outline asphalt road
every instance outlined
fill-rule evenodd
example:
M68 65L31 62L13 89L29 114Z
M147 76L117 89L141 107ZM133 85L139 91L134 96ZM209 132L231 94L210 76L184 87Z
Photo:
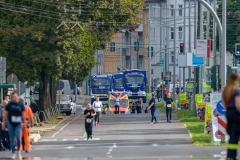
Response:
M93 127L93 140L87 141L84 126L84 120L80 113L80 107L78 104L77 114L61 124L52 132L46 135L43 135L40 141L32 145L32 152L28 154L24 153L23 154L24 159L40 160L65 159L76 159L80 160L97 159L102 160L111 159L134 160L155 160L180 159L184 160L189 159L221 159L221 154L227 149L223 147L193 147L188 132L180 122L178 121L176 116L173 116L172 124L167 123L166 120L165 114L157 111L157 116L159 123L151 125L149 124L151 116L150 113L146 114L116 115L102 115L100 119L100 127ZM6 159L11 156L10 152L0 152L0 159ZM85 104L90 102L90 99L86 99Z

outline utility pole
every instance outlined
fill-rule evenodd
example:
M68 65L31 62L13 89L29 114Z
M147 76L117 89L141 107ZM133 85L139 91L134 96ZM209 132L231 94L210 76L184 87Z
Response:
M122 56L122 40L121 35L122 37L122 32L118 33L120 34L120 72L122 69L122 58L121 60Z
M149 2L149 70L148 68L149 72L149 93L151 93L151 24L150 20L151 14L150 16L151 10L151 5Z
M189 1L189 50L187 51L191 52L191 23L190 18L191 14L191 10L190 3L191 5L190 0ZM191 67L189 67L189 71L188 73L189 75L188 76L190 81L191 75Z
M139 68L139 37L137 35L137 44L138 46L136 47L135 45L135 48L137 48L137 68L138 70Z
M222 65L221 69L222 75L221 85L221 89L223 90L225 85L226 85L226 0L222 0L222 27L223 30L222 31L223 35L222 33L222 52L221 67Z
M209 30L210 22L209 24L210 20L209 15L210 13L208 9L207 11L207 15L206 19L207 17L206 28L206 39L209 40L210 39L209 36ZM211 56L206 59L208 59L207 63L208 61L207 65L209 68L210 64L210 58ZM210 4L209 0L207 0L207 3ZM209 75L209 71L207 71L208 73ZM209 80L209 78L206 79Z
M216 65L216 51L217 41L216 37L217 39L216 34L216 23L214 17L213 20L213 38L212 36L213 40L213 47L214 61L213 65ZM217 2L216 1L218 0L214 0L214 6L213 4L214 8L215 13L216 12L216 8Z
M204 5L200 4L200 39L204 39L203 32L203 6ZM199 66L199 78L197 83L198 85L198 90L199 88L198 93L201 94L202 93L202 89L201 85L202 79L202 66Z
M183 36L184 40L183 38L184 42L184 55L186 55L186 1L184 0L184 38ZM186 91L185 80L186 79L185 76L185 66L183 69L183 93L187 92Z
M173 84L174 82L173 87L173 100L175 103L175 98L176 84L176 59L175 61L176 55L176 0L175 0L174 15L174 59L173 74Z
M167 20L166 23L166 32L167 36L166 34L167 48L167 54L166 52L167 56L166 54L167 59L167 63L166 67L167 65L166 71L169 72L169 30L168 26L169 22ZM169 93L169 81L167 81L167 93ZM167 9L166 10L166 16L167 16L169 12L168 11ZM167 1L167 7L165 7L168 8L169 4L168 5L169 1Z

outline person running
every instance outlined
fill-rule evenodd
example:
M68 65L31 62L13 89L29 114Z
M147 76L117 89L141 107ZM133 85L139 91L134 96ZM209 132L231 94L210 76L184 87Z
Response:
M174 105L177 110L176 105L172 98L171 97L171 93L168 93L167 98L165 98L164 107L166 107L166 112L167 122L171 123L171 119L172 115L171 116L172 110L172 105L171 103L172 101Z
M92 130L93 120L93 116L96 116L96 113L92 107L90 103L87 104L87 108L84 112L85 122L85 128L87 135L87 139L88 141L90 137L92 140Z
M22 124L22 131L23 141L22 141L23 143L21 145L21 150L23 150L24 149L26 153L30 153L31 149L31 145L29 136L30 130L29 128L31 127L32 129L33 125L33 117L34 117L31 107L30 107L26 105L24 105L25 109L25 113L27 126L25 129L23 126L25 124ZM23 104L24 102L24 97L23 99L21 96L20 100Z
M17 153L17 157L20 158L22 158L20 147L21 142L22 126L21 124L23 120L24 126L23 124L24 129L26 127L25 108L23 103L21 102L19 102L19 98L17 93L15 92L14 91L11 95L11 101L6 107L4 113L4 122L2 126L2 129L5 130L7 123L8 130L10 135L10 139L12 152L12 158L15 159L16 157L15 151L16 141L17 139L17 147L19 150Z
M239 78L237 74L238 73L231 73L229 76L226 87L225 88L222 94L222 101L223 105L226 109L227 110L226 114L227 120L227 130L228 134L230 137L228 147L227 159L232 160L236 160L237 154L238 145L240 134L240 91L238 85Z
M95 126L99 126L98 127L100 126L99 122L100 116L100 112L101 114L102 108L103 106L101 101L99 101L99 96L98 98L97 96L96 101L94 101L93 105L96 113L95 120Z
M152 119L151 120L150 124L153 124L153 120L155 120L155 121L154 125L155 124L158 122L156 117L155 114L156 108L155 95L156 94L152 93L152 98L149 102L149 110L151 110Z
M114 99L115 113L116 114L120 114L119 110L121 99L120 99L118 94L116 94L116 98Z

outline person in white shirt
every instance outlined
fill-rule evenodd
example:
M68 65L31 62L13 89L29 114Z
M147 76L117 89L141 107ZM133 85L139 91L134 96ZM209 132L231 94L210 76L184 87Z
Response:
M97 96L96 101L94 101L93 106L95 109L96 114L95 119L95 126L99 126L98 127L100 126L99 122L100 116L100 112L101 114L102 108L103 106L101 101L99 101L99 96L98 98Z
M82 109L82 115L84 115L84 112L86 109L85 105L82 105L81 111Z

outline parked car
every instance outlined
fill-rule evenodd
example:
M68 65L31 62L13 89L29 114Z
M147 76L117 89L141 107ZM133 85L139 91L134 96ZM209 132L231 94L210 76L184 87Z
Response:
M59 106L59 100L60 102L60 112L62 113L66 113L67 116L71 115L72 111L75 115L76 113L76 103L72 101L71 96L69 95L57 95L57 98L56 105Z

